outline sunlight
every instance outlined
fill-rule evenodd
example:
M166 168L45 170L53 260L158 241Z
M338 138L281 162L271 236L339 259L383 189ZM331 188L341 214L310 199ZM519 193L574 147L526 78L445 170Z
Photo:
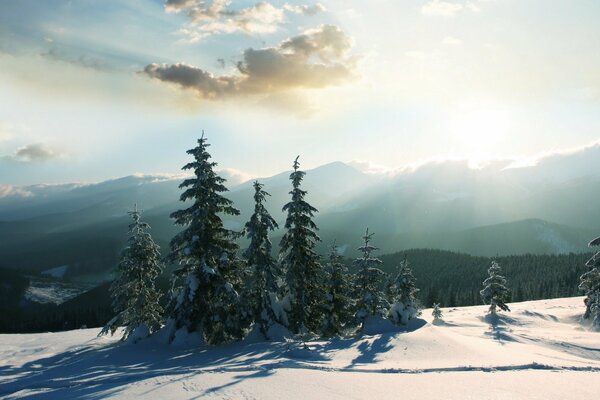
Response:
M499 144L505 140L510 130L510 117L507 112L498 107L482 105L472 105L460 107L449 122L449 129L452 135L461 145L466 151L469 158L475 161L479 161L493 156Z

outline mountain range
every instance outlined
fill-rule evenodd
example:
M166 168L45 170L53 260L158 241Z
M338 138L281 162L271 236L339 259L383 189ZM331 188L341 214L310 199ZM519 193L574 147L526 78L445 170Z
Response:
M600 196L600 145L594 145L569 153L549 155L528 166L516 166L509 161L498 161L479 168L471 168L467 161L439 161L391 173L367 173L349 164L334 162L307 171L302 187L308 191L307 200L319 210L316 219L322 241L318 250L324 252L334 238L348 257L354 257L365 229L375 232L374 243L384 254L411 248L435 248L486 256L531 253L555 254L585 251L587 242L600 233L600 208L595 205ZM37 185L4 192L0 202L0 267L39 271L67 265L68 276L102 276L114 266L127 235L128 211L136 202L144 211L144 218L151 224L154 237L166 253L169 239L178 231L169 218L171 212L183 206L179 201L181 176L159 175L134 175L94 184ZM289 170L273 176L259 179L271 195L267 206L277 221L283 223L285 216L280 209L289 199ZM241 211L240 217L226 220L227 226L240 230L252 211L252 181L230 185L228 196ZM275 245L282 234L281 229L272 234Z

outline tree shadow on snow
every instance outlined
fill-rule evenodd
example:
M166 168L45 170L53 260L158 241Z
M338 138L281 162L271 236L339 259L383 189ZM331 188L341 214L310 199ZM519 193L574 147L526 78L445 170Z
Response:
M309 342L307 348L300 342L275 342L237 343L221 346L180 347L150 341L131 344L120 342L105 344L93 340L68 349L64 352L30 361L20 366L6 366L0 369L0 398L17 393L23 398L48 399L68 399L72 398L94 400L118 394L130 384L159 377L170 383L181 381L183 385L190 383L188 379L197 374L216 372L226 372L236 374L224 384L204 390L204 394L214 394L227 387L233 386L247 379L258 379L270 376L278 368L317 369L331 359L330 354L356 346L360 354L352 361L352 365L374 362L378 355L388 351L393 347L391 341L398 334L415 330L426 324L424 320L416 320L407 327L395 327L393 331L374 335ZM162 385L157 384L147 392L152 392Z
M10 367L1 371L0 376L11 377L0 380L0 398L20 391L33 390L31 394L27 392L20 393L22 398L48 399L100 399L119 392L131 383L158 377L181 376L185 378L198 373L211 372L241 372L227 386L235 385L244 379L265 377L281 362L282 355L287 349L286 343L262 343L247 345L234 344L216 347L205 347L184 349L162 344L139 343L135 345L123 343L114 343L98 347L93 346L75 349L26 363L19 367ZM295 364L294 360L283 360L287 364ZM218 391L218 387L210 390Z
M404 333L414 332L427 324L425 320L417 318L409 321L407 325L394 325L387 320L387 323L377 323L367 329L368 334L377 336L366 338L357 347L360 354L351 361L350 367L360 364L367 364L376 362L378 356L390 350L394 347L391 341L395 338Z
M510 334L513 331L510 329L510 325L518 324L516 323L518 322L514 319L504 315L492 314L487 314L479 319L483 322L489 324L489 330L484 334L491 337L498 342L503 345L508 342L514 342L518 341Z

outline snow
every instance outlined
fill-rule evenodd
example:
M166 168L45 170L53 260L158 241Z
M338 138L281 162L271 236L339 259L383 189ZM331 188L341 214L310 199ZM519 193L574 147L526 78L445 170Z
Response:
M537 239L548 244L554 253L559 254L567 254L571 252L576 252L577 248L562 237L560 233L544 224L537 223L533 226L537 234Z
M68 265L63 265L61 266L55 267L41 272L41 274L48 275L55 278L63 278L69 267Z
M77 296L85 292L93 287L93 284L81 283L78 284L60 281L40 279L33 278L24 295L25 299L39 303L49 303L60 304Z
M135 398L140 397L167 399L211 398L288 399L397 399L451 398L502 399L595 398L600 388L600 334L581 321L584 300L580 297L509 304L513 312L501 313L493 319L486 316L487 306L443 309L444 321L436 326L432 324L431 310L424 310L422 319L415 319L406 328L386 326L386 332L345 339L301 343L284 341L258 342L249 341L218 347L199 346L192 337L182 338L178 346L168 345L152 338L133 344L118 342L118 336L97 338L98 329L77 330L59 333L0 335L0 397L9 399L20 398L61 399ZM373 333L381 321L372 321Z

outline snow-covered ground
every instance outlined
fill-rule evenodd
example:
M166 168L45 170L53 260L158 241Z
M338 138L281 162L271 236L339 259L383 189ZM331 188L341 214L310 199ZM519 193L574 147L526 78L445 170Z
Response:
M85 283L74 283L59 281L60 280L37 279L33 278L24 295L25 299L39 303L49 303L60 304L69 300L92 288L95 284Z
M42 334L0 335L0 398L84 399L145 397L149 399L206 398L229 399L472 399L570 399L595 398L600 392L600 332L591 331L581 322L582 298L567 298L511 304L512 311L493 324L484 317L485 306L443 309L445 324L431 324L431 309L423 312L424 322L415 324L408 331L309 343L310 351L284 343L245 343L212 348L187 348L148 342L122 344L115 338L96 338L97 329Z

